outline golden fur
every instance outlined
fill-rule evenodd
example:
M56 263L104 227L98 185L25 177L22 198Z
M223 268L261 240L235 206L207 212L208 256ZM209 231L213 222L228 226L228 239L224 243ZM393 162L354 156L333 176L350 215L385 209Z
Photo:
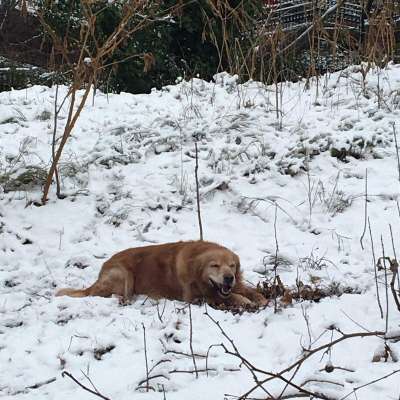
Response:
M239 306L249 304L265 305L268 301L254 289L245 285L242 280L239 257L233 252L218 244L204 241L187 241L127 249L116 254L104 263L97 280L93 285L86 289L79 290L71 289L62 289L57 292L57 296L67 295L74 297L97 296L107 297L113 294L121 296L126 300L137 294L146 295L154 299L165 298L189 302L205 301L210 304L224 304L230 306Z

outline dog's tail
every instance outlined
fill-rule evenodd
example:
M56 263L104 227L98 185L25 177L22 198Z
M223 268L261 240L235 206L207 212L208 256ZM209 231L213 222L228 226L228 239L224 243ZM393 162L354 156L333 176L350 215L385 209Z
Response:
M61 296L80 297L85 297L90 295L90 288L85 289L81 289L63 288L65 289L60 289L60 290L56 292L55 296Z

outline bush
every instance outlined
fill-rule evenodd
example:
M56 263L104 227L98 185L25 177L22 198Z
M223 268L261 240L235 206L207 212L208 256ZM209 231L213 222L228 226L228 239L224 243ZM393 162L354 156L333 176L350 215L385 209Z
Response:
M222 49L223 37L233 42L238 38L243 46L247 37L240 33L244 26L238 27L238 16L245 15L253 18L256 12L261 9L262 1L247 1L229 0L217 3L207 0L177 2L179 7L168 14L170 8L177 5L176 1L168 0L158 4L158 8L163 7L168 17L157 19L125 41L111 59L105 61L109 66L104 71L98 84L105 91L141 93L148 92L154 87L158 88L168 84L173 84L178 76L189 78L196 76L209 80L219 70L229 70L228 50L226 46L220 53L218 48ZM69 38L80 42L80 32L84 19L80 0L70 0L50 3L46 0L37 0L35 4L49 26L62 40L67 34ZM108 36L114 29L121 18L123 0L112 2L102 0L96 2L94 8L103 11L96 16L96 35L101 38ZM233 13L223 31L223 22L220 13L221 9L229 10ZM43 34L47 38L49 49L54 44L43 29ZM54 61L60 65L62 61L57 59L60 55L55 54ZM74 60L74 49L70 49L70 58ZM141 17L139 15L133 24L138 23Z

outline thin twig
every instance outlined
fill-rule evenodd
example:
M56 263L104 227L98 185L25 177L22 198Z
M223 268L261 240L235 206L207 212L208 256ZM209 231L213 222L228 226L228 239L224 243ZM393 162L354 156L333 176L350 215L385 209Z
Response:
M146 390L148 393L149 389L149 370L148 365L147 350L146 335L146 331L144 323L142 323L143 332L144 348L145 361L146 373Z
M392 127L395 144L396 153L397 157L398 177L399 181L400 181L400 158L398 145L397 138L396 130L396 126L394 122L391 123Z
M58 107L58 98L59 86L57 82L56 88L54 104L54 120L53 125L52 146L52 161L54 162L55 157L56 135L57 130L58 114L60 110ZM61 196L60 180L59 177L58 169L57 165L55 169L56 187L56 194L59 199Z
M72 374L66 371L63 371L62 373L62 377L63 377L67 376L77 384L83 389L100 398L104 400L112 400L108 397L107 397L100 393L93 390L79 382Z
M90 375L86 374L81 368L81 372L91 385L96 392L99 393L100 393L96 386L95 386L93 382L89 376Z
M389 224L392 246L394 257L393 264L393 266L391 262L391 269L393 274L391 284L391 289L398 309L400 312L400 307L399 300L395 291L394 285L397 274L397 279L398 291L400 294L400 278L398 268L398 263L395 246L394 244L393 233L392 229L391 224Z
M274 228L275 248L274 270L274 285L275 289L274 302L274 313L278 312L277 311L277 300L278 290L276 289L277 281L277 273L278 261L279 245L277 235L277 207L275 204Z
M385 326L385 331L387 334L388 330L389 310L389 303L388 284L388 280L386 264L386 262L385 251L382 234L380 238L381 241L382 255L381 259L383 260L383 265L385 281L385 291L386 305Z
M344 383L343 385L342 383L329 380L323 379L313 379L311 378L306 380L300 385L302 386L307 385L305 384L313 382L324 383L328 383L339 386L344 387Z
M397 275L398 277L398 264L396 260L394 260L393 265L391 262L392 278L390 284L391 289L394 300L398 310L400 313L400 302L395 289L395 280Z
M195 372L196 374L196 379L198 379L198 373L196 361L193 348L193 326L192 319L191 306L189 303L189 314L190 330L190 334L189 341L191 354Z
M175 350L166 349L164 352L164 354L174 354L183 356L191 358L192 356L192 354L187 353ZM205 358L208 356L206 355L201 354L197 353L194 353L194 356L197 358Z
M263 370L255 366L239 352L233 341L226 333L219 323L206 312L205 314L210 318L219 329L224 337L232 344L233 351L229 350L224 344L220 344L226 353L234 356L240 359L245 367L251 372L254 378L256 385L247 392L239 397L242 399L247 399L249 395L258 388L265 390L264 384L275 379L279 379L293 387L302 393L305 393L315 398L324 399L331 399L333 398L322 393L312 392L303 388L287 379L282 375L301 365L311 356L323 350L327 350L339 343L345 340L358 337L358 338L372 336L377 337L384 336L385 332L380 331L370 332L359 332L347 334L343 334L340 338L336 339L318 347L310 350L305 353L302 358L279 372L275 373ZM257 376L256 373L267 375L268 377L260 381ZM268 395L272 398L275 398L270 394Z
M221 347L221 344L212 344L214 345L210 345L207 351L206 358L206 365L207 377L208 375L208 359L210 351L213 347Z
M360 386L356 387L349 393L345 396L340 399L340 400L344 400L352 394L361 389L365 387L373 384L380 381L385 379L391 376L400 372L400 369L398 369L384 376L373 380L367 383Z
M302 364L309 358L320 351L328 349L343 341L353 338L371 337L369 336L377 337L384 336L386 332L380 331L376 331L372 332L360 332L349 334L344 334L339 338L328 343L320 346L305 353L302 358L297 361L279 372L275 374L266 378L258 383L252 388L247 392L240 397L241 399L245 399L254 391L266 383L278 377L279 377ZM271 374L265 371L257 370L260 372L268 375Z
M219 322L214 319L208 312L207 308L204 314L217 326L224 337L229 341L231 345L234 350L234 352L229 351L225 345L221 343L220 345L224 350L228 354L234 355L240 359L251 374L256 384L259 384L259 380L255 372L256 368L247 360L241 356L233 340L229 337L221 326ZM269 396L274 399L274 396L270 393L264 387L260 385L261 389Z
M157 313L158 317L161 323L163 323L163 320L162 320L166 307L167 300L165 299L164 298L164 303L163 308L160 314L159 306L159 302L158 301L156 305Z
M367 222L367 218L368 214L367 214L368 194L368 171L366 168L365 173L365 198L364 217L364 225L362 234L360 238L360 242L362 250L364 250L363 239L365 235L366 231Z
M169 374L195 374L196 370L184 370L174 369L167 372ZM218 372L218 368L211 368L205 369L207 368L205 368L197 369L197 374L198 373L206 373L208 377L208 372ZM171 379L166 375L162 373L158 374L149 376L149 381L158 378L163 378L167 380ZM144 380L139 381L138 386L137 384L136 390L145 388L147 386L143 387L142 385L148 380L146 379L142 379ZM223 370L229 372L238 372L241 370L238 368L225 368L224 366ZM155 390L152 386L151 389Z
M25 389L37 389L48 384L53 383L57 378L55 377L53 377L51 378L41 382L38 382L32 385L26 387Z
M203 230L201 217L200 202L199 184L198 177L198 152L197 141L195 141L195 155L196 157L195 172L196 190L197 208L198 221L200 234L200 240L203 240Z
M355 324L359 327L367 332L371 332L372 331L368 329L356 321L348 315L345 311L341 310L340 310L343 314Z
M377 301L380 312L381 317L383 320L383 311L380 299L378 282L377 271L377 261L376 261L374 245L371 227L370 220L368 216L368 225L370 237L372 254L373 257L374 271L375 282L376 290Z

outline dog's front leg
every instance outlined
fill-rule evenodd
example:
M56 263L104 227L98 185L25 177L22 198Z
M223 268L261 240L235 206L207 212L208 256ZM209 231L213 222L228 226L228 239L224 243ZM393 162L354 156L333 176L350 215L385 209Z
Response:
M225 305L236 307L241 307L246 306L253 305L252 301L248 298L240 294L236 293L232 293L228 298L223 301Z
M188 285L183 287L182 294L182 299L184 302L191 303L198 301L198 296L196 297L194 296L193 283L192 285Z
M255 289L245 285L243 283L239 283L235 288L234 291L239 295L243 296L253 302L260 306L264 306L268 304L268 300L260 293Z

